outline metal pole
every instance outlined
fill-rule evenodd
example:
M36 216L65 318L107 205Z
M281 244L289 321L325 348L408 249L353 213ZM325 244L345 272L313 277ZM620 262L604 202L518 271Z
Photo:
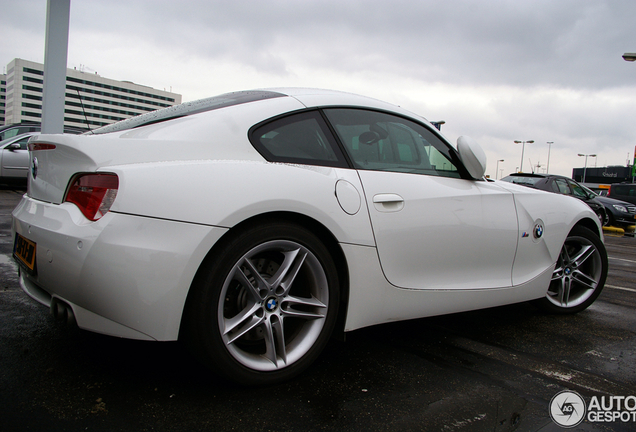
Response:
M547 142L548 146L549 144L549 149L547 163L546 174L549 174L549 166L550 158L551 144L552 146L553 142Z
M63 133L64 127L64 114L68 45L69 24L70 16L70 0L47 0L46 36L45 45L42 120L42 133Z
M499 170L498 165L499 167L499 162L503 162L505 160L497 160L496 173L496 179L497 181L498 177L497 178Z
M522 143L522 152L520 168L520 172L523 172L523 159L525 148L525 143L534 143L534 140L530 140L526 141L515 140L514 143Z

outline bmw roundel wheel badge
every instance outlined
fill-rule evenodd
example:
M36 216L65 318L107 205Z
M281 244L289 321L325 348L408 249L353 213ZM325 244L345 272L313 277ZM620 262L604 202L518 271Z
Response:
M266 305L266 309L268 312L272 312L276 309L278 305L278 300L277 302L276 298L271 298L267 300Z

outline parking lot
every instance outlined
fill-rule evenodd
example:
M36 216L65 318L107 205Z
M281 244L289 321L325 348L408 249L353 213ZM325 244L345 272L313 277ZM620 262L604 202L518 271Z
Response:
M636 238L606 235L610 268L605 290L591 308L575 316L544 315L528 303L372 327L349 333L345 342L334 340L312 368L296 380L273 387L245 388L226 383L196 363L179 343L155 343L125 340L89 333L57 323L44 307L29 299L17 285L17 268L11 257L10 213L24 191L0 188L0 431L44 430L137 431L360 431L544 431L561 430L550 418L548 407L553 396L565 389L576 391L585 398L636 395ZM636 421L610 421L585 421L574 430L605 431L635 431Z

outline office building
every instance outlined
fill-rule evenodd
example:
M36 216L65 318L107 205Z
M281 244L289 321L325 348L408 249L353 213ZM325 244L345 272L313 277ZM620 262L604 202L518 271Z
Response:
M181 103L182 96L171 92L160 90L126 81L119 81L102 77L94 73L90 73L75 69L67 69L65 103L64 125L93 129L141 114ZM0 125L24 122L41 122L42 112L42 96L44 77L44 64L19 59L15 59L6 66L6 74L2 76L2 85L0 89L2 118Z
M5 113L6 99L6 74L0 74L0 125L4 124Z

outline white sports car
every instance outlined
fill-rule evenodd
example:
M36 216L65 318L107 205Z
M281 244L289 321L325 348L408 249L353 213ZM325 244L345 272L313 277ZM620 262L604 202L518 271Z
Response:
M29 296L50 307L54 315L76 321L81 328L120 337L162 341L185 339L203 361L219 372L240 383L263 384L279 382L300 373L317 357L332 334L387 322L437 315L534 300L538 306L557 313L574 313L588 307L602 291L608 268L600 223L589 207L577 199L484 178L485 153L472 139L461 136L455 149L427 120L396 106L359 95L312 89L273 89L232 93L164 109L116 123L83 135L37 135L30 140L29 189L13 213L14 257L20 265L20 284Z

